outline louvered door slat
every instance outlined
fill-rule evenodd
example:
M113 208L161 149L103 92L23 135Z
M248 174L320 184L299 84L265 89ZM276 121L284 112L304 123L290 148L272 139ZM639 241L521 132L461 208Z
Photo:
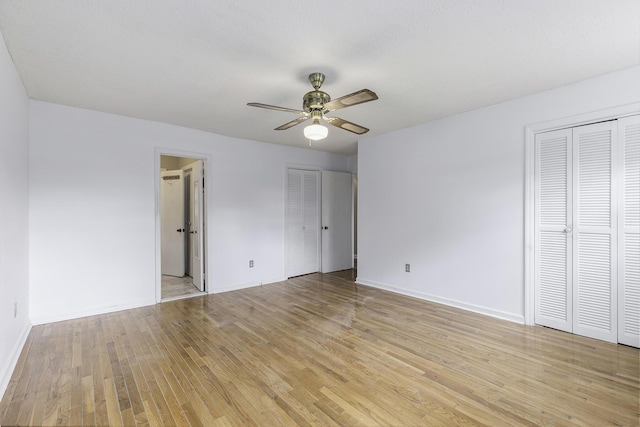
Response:
M617 129L614 121L573 128L573 186L574 220L573 243L575 250L573 261L573 331L578 334L613 342L617 342L617 271L615 267L617 249L616 240L617 207L615 203L617 190L614 184L614 170L617 166L615 141Z
M578 316L577 325L602 330L611 331L611 296L612 292L611 273L611 258L610 235L581 233L579 237L578 252L578 275L577 280L579 284L577 291Z
M568 220L571 216L571 195L569 191L571 172L571 142L572 134L569 129L535 135L536 162L535 223L535 323L570 332L572 328L572 309L570 288L571 280L571 241L567 238Z
M565 228L567 220L567 136L565 132L560 135L546 135L546 137L541 137L538 143L539 161L539 183L540 187L539 196L539 206L540 210L539 223L543 226L548 226L557 225Z
M553 319L558 322L567 323L568 318L567 301L567 239L563 234L555 232L540 232L539 237L540 250L538 283L539 291L539 316L543 319Z
M576 130L579 136L577 141L578 147L576 153L578 157L577 179L578 199L577 197L578 207L577 211L578 217L578 227L611 227L611 133L610 129L589 133L584 133L589 126Z
M619 165L621 180L619 187L619 221L618 234L619 238L618 287L619 294L618 305L619 309L618 322L618 342L640 348L640 116L634 116L618 120L619 150Z

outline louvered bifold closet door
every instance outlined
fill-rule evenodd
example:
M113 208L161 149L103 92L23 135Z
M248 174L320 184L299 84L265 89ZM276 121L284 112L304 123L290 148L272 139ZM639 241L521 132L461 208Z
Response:
M617 172L616 143L617 125L615 121L611 121L573 128L573 204L574 216L573 239L574 250L573 271L573 333L585 336L617 343L617 186L615 181Z
M633 116L618 120L618 137L620 141L618 148L620 179L619 185L618 250L618 342L636 347L640 347L640 116Z
M303 211L302 207L303 199L303 187L302 183L303 177L303 171L290 169L288 170L287 195L287 212L286 216L287 224L287 276L290 277L298 275L304 270L304 250Z
M303 205L304 215L304 274L320 271L319 257L320 251L320 227L319 223L320 219L320 204L319 200L320 194L320 176L318 171L306 171L303 177L304 199Z
M572 296L571 292L572 274L572 242L570 238L572 207L570 187L572 174L572 132L570 128L556 131L537 134L535 140L535 239L535 323L569 332L572 332Z
M319 270L319 182L319 171L288 169L287 182L287 211L286 215L287 229L287 278L315 272Z

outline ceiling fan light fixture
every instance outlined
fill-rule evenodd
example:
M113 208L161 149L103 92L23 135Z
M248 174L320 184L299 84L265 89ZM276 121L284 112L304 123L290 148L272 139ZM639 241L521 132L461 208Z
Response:
M314 119L313 124L309 125L304 128L304 134L305 138L316 141L321 140L326 138L328 134L328 128L320 124L318 119Z

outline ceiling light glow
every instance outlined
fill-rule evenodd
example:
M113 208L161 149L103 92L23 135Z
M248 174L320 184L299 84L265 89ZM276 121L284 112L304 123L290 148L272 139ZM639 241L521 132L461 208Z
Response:
M328 134L328 128L319 124L319 122L316 118L312 124L304 128L304 134L305 138L316 141L326 138Z

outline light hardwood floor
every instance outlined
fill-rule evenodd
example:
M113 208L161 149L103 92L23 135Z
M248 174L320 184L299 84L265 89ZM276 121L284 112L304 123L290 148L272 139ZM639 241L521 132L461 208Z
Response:
M33 327L0 408L1 425L192 425L196 426L377 425L417 426L486 425L492 426L575 425L583 426L638 425L640 350L593 340L541 327L524 326L355 284L349 272L331 275L315 274L261 287L170 302L154 306Z

